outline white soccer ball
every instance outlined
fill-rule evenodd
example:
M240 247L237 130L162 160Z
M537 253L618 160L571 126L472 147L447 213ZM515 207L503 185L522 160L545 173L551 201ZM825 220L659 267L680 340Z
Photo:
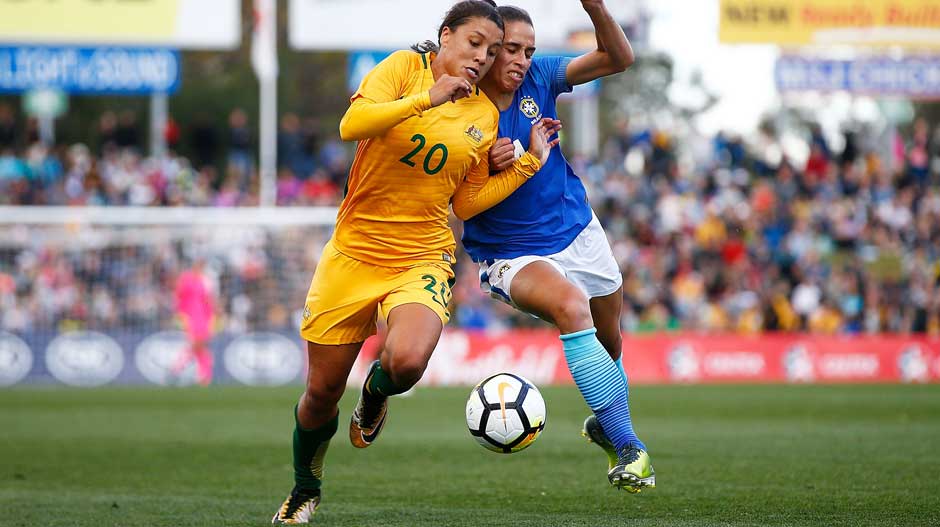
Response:
M511 373L498 373L483 380L472 390L466 405L466 415L468 428L472 436L485 448L500 453L513 453L525 449L536 440L544 428L546 420L546 411L544 401L538 389L525 378Z

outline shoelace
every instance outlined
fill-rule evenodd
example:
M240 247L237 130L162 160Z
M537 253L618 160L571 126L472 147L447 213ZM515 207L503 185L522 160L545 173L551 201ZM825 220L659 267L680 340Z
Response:
M360 427L368 429L374 427L381 412L383 397L372 395L364 391L362 395L362 400L363 402L360 415Z
M293 491L288 501L286 509L284 512L284 517L290 517L306 503L310 500L317 498L320 494L315 494L303 492Z
M635 461L639 458L639 454L640 450L633 445L629 445L622 448L619 454L618 464L627 464L631 463Z

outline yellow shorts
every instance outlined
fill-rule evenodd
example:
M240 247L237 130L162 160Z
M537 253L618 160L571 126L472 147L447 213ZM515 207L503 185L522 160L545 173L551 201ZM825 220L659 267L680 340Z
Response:
M451 266L445 263L428 263L407 267L390 267L378 266L355 259L338 252L330 241L325 246L311 282L302 314L300 334L306 340L314 343L333 345L361 342L376 333L376 319L379 314L385 319L393 308L403 304L416 303L427 306L438 314L445 325L450 317L448 308L451 298L451 288L455 276Z

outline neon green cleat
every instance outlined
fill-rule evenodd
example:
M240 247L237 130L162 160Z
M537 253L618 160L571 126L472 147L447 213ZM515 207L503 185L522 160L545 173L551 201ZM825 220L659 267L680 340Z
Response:
M633 493L639 493L644 487L655 488L655 473L648 453L635 445L629 444L621 449L615 466L608 471L608 480L612 486Z
M606 435L595 415L591 414L585 419L581 435L587 438L589 442L597 444L607 454L609 463L608 468L613 469L616 465L618 460L618 456L615 448Z

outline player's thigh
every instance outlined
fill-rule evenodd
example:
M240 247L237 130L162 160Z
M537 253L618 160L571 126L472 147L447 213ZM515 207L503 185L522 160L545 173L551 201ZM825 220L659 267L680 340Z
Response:
M566 333L591 327L590 315L584 293L563 274L556 265L546 259L539 259L530 262L515 272L508 284L510 298L518 308L553 323Z
M307 341L307 347L308 369L306 382L308 389L322 395L321 391L341 395L346 385L347 379L355 362L363 342L337 345L330 345L318 344Z
M379 307L380 313L389 323L389 330L391 334L391 320L389 315L398 306L409 304L418 304L424 306L432 312L437 315L442 325L450 321L450 305L455 275L452 268L445 264L427 264L400 270L389 282L389 291L381 301Z
M395 306L388 315L388 330L383 350L383 367L388 367L392 372L396 380L410 380L416 382L425 370L441 336L443 324L438 314L423 304L409 303Z
M302 315L300 334L308 342L327 345L351 344L363 341L376 332L375 322L379 300L389 291L389 277L387 269L350 258L338 252L328 243L324 250L313 277L307 295Z
M595 216L589 224L565 250L551 256L565 271L568 278L580 288L589 298L608 297L622 288L622 275L617 262L614 256L605 232Z
M514 300L511 294L515 278L522 270L528 268L531 264L538 262L554 268L559 275L564 276L564 270L556 263L544 256L527 255L509 259L488 260L480 263L480 288L493 298L501 301L515 308L528 312L534 316L545 317L521 308Z
M380 311L387 322L387 331L384 348L389 353L408 354L413 359L426 362L438 341L443 327L450 319L449 309L452 295L451 288L453 284L454 274L450 266L429 264L408 269L396 279L394 288L381 303Z

